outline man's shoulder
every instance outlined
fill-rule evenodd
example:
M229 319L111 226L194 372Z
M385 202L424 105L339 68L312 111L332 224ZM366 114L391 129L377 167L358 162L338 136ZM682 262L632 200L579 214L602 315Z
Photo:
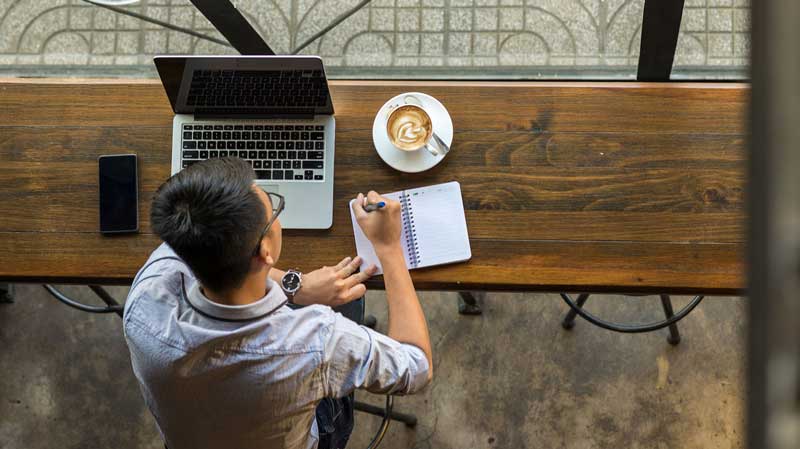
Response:
M150 322L154 316L161 315L178 306L179 298L187 278L193 279L190 271L186 265L166 244L162 244L151 255L137 274L127 296L124 313L126 326L132 320Z
M188 265L165 243L163 243L153 251L143 266L139 270L136 275L132 284L132 290L141 282L146 279L162 273L182 270L189 272Z

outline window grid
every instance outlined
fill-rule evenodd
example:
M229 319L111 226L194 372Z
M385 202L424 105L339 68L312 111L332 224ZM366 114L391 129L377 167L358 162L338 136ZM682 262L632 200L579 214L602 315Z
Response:
M302 53L322 55L332 76L365 77L502 77L633 78L637 69L643 0L375 0L305 49ZM153 75L152 56L156 54L234 54L233 49L96 7L78 0L16 0L0 13L0 64L4 71L57 73L73 69L101 73L118 71ZM749 4L747 0L686 0L673 73L680 77L745 77L749 56ZM277 53L286 53L327 24L357 2L353 0L238 0L238 7ZM127 9L220 38L211 25L187 0L143 0Z

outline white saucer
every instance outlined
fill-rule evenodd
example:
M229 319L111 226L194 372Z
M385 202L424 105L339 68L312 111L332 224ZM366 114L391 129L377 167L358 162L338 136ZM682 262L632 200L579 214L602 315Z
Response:
M453 134L453 124L447 109L436 99L427 94L415 92L408 92L394 97L388 101L381 107L376 115L373 125L373 140L375 148L382 159L390 166L399 171L410 173L417 173L430 169L443 160L445 156L435 156L424 148L410 152L403 151L394 147L388 139L386 131L387 111L391 106L405 104L403 98L408 95L414 96L422 102L422 106L430 116L435 132L448 146L452 146Z

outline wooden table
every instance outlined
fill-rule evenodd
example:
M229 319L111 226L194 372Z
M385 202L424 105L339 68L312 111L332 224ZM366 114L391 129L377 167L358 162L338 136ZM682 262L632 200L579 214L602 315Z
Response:
M473 255L470 262L412 272L416 286L423 289L693 293L736 294L744 289L744 255L745 113L749 88L742 84L532 83L333 81L332 87L337 123L334 226L328 231L285 231L283 258L278 265L306 270L334 263L355 252L347 201L362 190L391 191L453 180L461 182ZM128 283L159 240L152 234L148 220L151 194L169 175L172 113L161 85L156 80L58 80L6 79L0 83L0 280L39 282ZM405 91L422 91L439 98L451 113L456 131L452 151L445 161L426 173L411 175L393 171L379 159L370 141L373 116L386 99ZM131 152L139 154L141 233L106 238L97 232L97 156Z

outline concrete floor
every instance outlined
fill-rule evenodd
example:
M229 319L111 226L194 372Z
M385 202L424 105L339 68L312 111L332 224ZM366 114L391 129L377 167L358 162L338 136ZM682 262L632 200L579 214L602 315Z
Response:
M559 323L567 308L555 294L487 294L482 317L457 316L453 293L426 292L421 295L435 347L435 381L422 395L397 399L396 409L417 414L420 424L414 429L393 423L381 448L682 448L743 448L743 405L745 306L742 298L709 298L680 325L683 342L675 348L665 342L666 331L640 335L623 335L597 329L580 320L573 332L564 331ZM152 419L144 406L130 368L119 320L115 315L92 315L72 310L50 298L39 285L17 285L15 304L0 304L0 445L1 449L86 448L163 448ZM592 296L587 307L602 316L628 322L659 320L662 310L657 297ZM365 448L380 419L359 413L350 448ZM379 330L385 329L385 302L382 292L368 293L368 311L379 317ZM93 297L85 287L66 287L64 291L86 300ZM359 398L380 405L382 398L360 393ZM124 298L125 288L112 288L117 297ZM689 298L676 298L678 308Z

